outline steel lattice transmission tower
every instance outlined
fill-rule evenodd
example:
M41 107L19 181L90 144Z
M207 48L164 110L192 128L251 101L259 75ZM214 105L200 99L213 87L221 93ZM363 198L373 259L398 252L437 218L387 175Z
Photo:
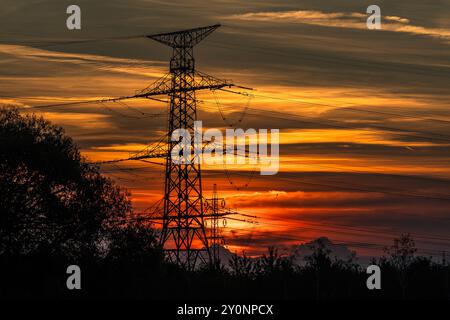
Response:
M194 269L199 256L205 263L207 259L211 265L217 264L218 258L218 244L221 237L218 233L218 219L231 215L239 215L256 218L230 210L223 210L217 206L217 192L214 191L213 199L207 199L213 202L212 212L205 214L205 206L202 189L201 167L196 154L191 153L187 162L172 161L172 152L180 142L171 140L175 130L182 129L195 133L194 123L197 119L196 100L196 91L203 90L222 90L239 94L244 94L223 88L236 87L248 90L253 89L235 85L228 81L216 78L196 70L193 49L196 45L221 25L217 24L210 26L197 28L168 33L145 36L172 48L169 73L147 87L133 95L98 100L98 102L118 101L136 98L146 98L166 102L153 96L168 95L170 100L166 146L162 139L127 158L105 161L97 163L112 163L133 160L152 162L145 160L153 158L165 159L165 188L163 201L164 206L161 211L157 206L146 220L159 220L162 225L160 244L164 249L171 261L190 270ZM211 238L207 236L205 225L207 219L213 219ZM197 146L195 137L191 143L191 151L203 146ZM222 150L224 154L237 152L233 150ZM231 218L238 221L253 223L253 221ZM208 238L215 247L211 255L211 247ZM166 246L169 241L173 248ZM207 255L200 255L203 250Z
M187 129L190 133L194 132L194 123L197 119L196 100L196 91L204 89L218 89L233 85L196 71L193 48L221 25L204 27L169 33L152 35L147 37L171 47L172 51L169 75L165 77L158 83L150 88L145 89L140 95L146 97L159 94L168 94L170 99L170 108L168 122L166 163L165 164L165 180L164 203L160 243L163 247L169 241L175 248L165 248L172 261L189 269L193 269L199 256L200 251L204 250L209 260L211 259L205 227L205 221L200 162L194 160L195 155L191 154L191 161L184 164L178 164L172 161L172 151L179 142L171 139L174 129ZM192 150L194 150L194 139L192 139ZM201 247L195 249L195 245Z
M217 189L217 185L214 183L212 196L210 199L206 199L206 205L210 212L207 217L207 220L210 224L209 228L210 230L210 235L208 238L210 242L210 247L212 263L212 267L219 267L220 259L220 246L225 244L225 239L221 232L219 224L222 221L225 226L225 217L234 213L221 213L219 210L225 208L225 199L218 197ZM221 221L220 218L223 218Z

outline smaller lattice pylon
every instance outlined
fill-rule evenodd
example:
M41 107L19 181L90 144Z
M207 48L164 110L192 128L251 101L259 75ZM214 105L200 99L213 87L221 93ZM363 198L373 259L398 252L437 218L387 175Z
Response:
M225 199L218 197L217 189L217 185L214 183L213 188L212 198L206 199L206 210L208 211L206 220L209 224L208 228L209 230L208 240L210 245L211 258L212 260L210 262L212 266L219 266L220 262L220 246L223 246L225 243L225 239L221 231L220 223L226 224L226 216L236 214L238 213L233 212L221 212L220 210L225 208Z

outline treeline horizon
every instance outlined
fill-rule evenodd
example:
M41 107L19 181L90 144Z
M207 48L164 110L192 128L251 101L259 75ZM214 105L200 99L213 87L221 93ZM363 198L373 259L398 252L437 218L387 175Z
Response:
M70 137L66 136L63 129L33 115L22 115L17 108L3 106L0 110L0 193L0 299L140 299L163 300L190 299L197 300L243 299L314 299L318 300L337 299L450 299L449 282L450 267L448 261L434 262L428 257L418 256L414 241L409 234L400 235L385 251L384 256L374 259L373 263L381 268L381 290L369 290L365 284L369 275L351 256L346 260L332 257L328 248L319 241L311 249L302 266L296 265L290 256L280 256L276 248L269 248L267 253L257 259L235 254L227 266L207 264L192 272L167 262L157 240L156 233L148 224L136 219L127 192L99 172L99 168L87 163ZM71 265L78 265L81 271L81 289L69 290L66 285L67 269Z
M116 247L104 256L94 256L84 255L74 259L61 254L42 251L21 255L0 254L0 299L95 299L195 300L218 301L229 299L246 300L263 300L267 299L284 300L343 300L347 299L368 300L400 300L432 299L446 300L450 298L449 283L450 267L447 261L434 262L428 257L409 255L403 255L405 248L394 245L389 249L390 254L372 261L381 268L381 290L369 290L366 285L368 276L365 269L350 259L346 260L331 257L329 251L324 247L319 245L312 249L311 255L305 257L305 266L294 265L289 257L279 256L275 248L269 248L267 253L256 259L234 254L228 265L220 266L205 264L195 271L189 271L168 262L155 241L145 249L142 249L149 238L142 238L129 228L120 235L121 245ZM66 279L70 276L66 272L68 266L75 264L81 268L81 290L69 290L66 285Z

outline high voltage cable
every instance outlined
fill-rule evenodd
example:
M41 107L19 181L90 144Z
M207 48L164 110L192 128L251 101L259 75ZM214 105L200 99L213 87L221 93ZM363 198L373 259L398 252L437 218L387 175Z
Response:
M156 113L148 113L132 107L120 101L126 99L123 97L118 98L110 98L95 100L88 100L69 102L53 104L33 106L23 107L18 108L22 110L39 109L44 109L63 106L77 105L86 104L91 104L91 103L100 105L103 108L109 111L114 114L116 114L122 117L139 120L143 119L152 118L158 117L166 115L166 112ZM109 107L105 103L107 102L115 102L128 109L135 112L137 112L142 115L138 117L136 116L131 116L120 112ZM35 100L40 100L39 98Z
M85 43L102 41L109 40L118 40L140 38L145 38L147 35L133 35L131 36L111 37L92 39L72 40L57 42L45 42L39 41L33 43L46 43L50 45L67 45L79 43ZM360 112L364 112L377 114L398 116L403 117L433 121L446 122L450 122L445 120L433 119L415 116L403 115L394 113L362 109L352 108L345 106L339 106L321 103L316 103L305 101L301 101L304 103L314 105L321 105L325 106L346 108L348 110L352 110ZM270 50L270 48L257 48L264 50ZM276 50L272 50L272 52L281 53ZM209 41L215 44L215 41ZM220 44L224 44L221 41ZM282 100L288 100L287 98Z
M339 185L328 184L322 183L308 182L297 179L285 177L273 176L272 175L271 180L280 180L291 181L296 183L301 184L331 188L335 188L343 190L349 190L363 192L368 192L379 193L397 196L426 199L431 200L435 200L450 201L450 195L435 196L420 194L411 194L402 192L382 190L370 188L364 188L370 186L363 186L365 187L350 185L352 184L346 184L345 186ZM234 172L234 174L239 175L246 175L246 173L241 171L240 173Z
M207 40L211 43L215 44L216 46L231 50L236 50L237 47L241 51L245 51L253 53L250 49L254 49L272 56L277 55L298 58L306 59L303 57L309 57L310 60L340 65L348 65L352 67L376 67L380 69L383 69L389 72L396 71L394 72L406 73L429 76L448 77L448 73L439 73L440 69L434 71L438 71L438 73L434 72L430 73L426 68L421 71L417 69L417 65L411 65L400 63L407 68L399 68L395 62L388 61L388 66L386 62L371 61L357 60L352 57L352 62L346 61L342 59L320 55L316 53L312 54L306 53L291 54L277 50L265 47L259 47L251 46L245 43L239 43L239 45L227 43L222 41L220 42L212 40ZM412 68L416 67L417 72Z
M246 110L258 112L259 116L262 112L272 114L281 115L274 118L279 118L284 120L297 121L316 124L325 125L336 128L355 129L360 129L356 126L345 125L341 122L334 120L330 120L335 123L327 123L319 121L314 121L315 118L302 116L297 114L267 110L262 111L256 108L246 107ZM450 141L450 137L438 133L415 130L408 130L399 128L368 124L367 128L372 128L384 130L392 132L398 135L426 139L432 139L444 141ZM54 104L31 106L25 109L42 109L63 106L85 104L92 103L113 102L135 98L132 96L122 96L124 97L113 98L109 98L94 100L77 101L73 102ZM250 95L268 98L285 100L285 99L263 95L245 93L245 95ZM434 136L437 137L426 137L408 134L405 133L416 133ZM220 90L237 94L243 94L240 92L220 89ZM293 117L297 118L302 117L310 120L296 120L291 118ZM290 118L284 118L280 116L290 116ZM155 114L159 116L163 114ZM398 133L401 132L406 132L404 133Z
M394 233L394 231L389 232L384 230L380 230L376 228L371 229L359 227L350 226L350 225L325 222L313 222L306 220L296 220L294 221L306 223L310 225L314 225L318 227L325 225L325 226L329 226L349 231L350 233L355 231L360 232L378 234L384 234L385 236L398 237L398 234ZM444 241L448 241L450 244L450 237L437 234L408 232L414 237L412 238ZM277 226L281 226L285 227L287 224L279 224L271 222L259 222L262 224L267 224ZM441 244L443 243L435 242L435 244ZM248 211L239 210L242 212L246 212ZM353 234L362 236L356 233ZM402 232L398 232L399 234Z
M365 171L344 167L326 165L316 164L303 163L299 163L300 165L305 166L313 167L317 167L340 170L342 172L353 172L363 174L367 174L385 176L403 177L412 178L423 178L410 175L402 175L390 173L385 173L370 171ZM439 178L447 180L447 178L443 177L437 177Z
M370 192L379 193L397 196L419 198L427 199L432 200L439 200L450 201L450 195L442 195L438 194L435 196L431 195L427 195L415 193L414 194L396 191L392 191L384 190L374 189L367 185L359 186L348 184L344 186L333 184L329 184L312 182L300 181L297 179L285 177L275 177L272 179L279 180L286 180L291 181L302 184L318 186L327 187L337 188L343 190L351 190L365 192ZM98 162L94 162L91 164L105 164L129 161L130 160L136 160L131 157L119 159L102 161ZM231 171L236 175L248 176L246 178L253 179L254 177L254 172L250 173L250 177L243 172ZM369 172L359 172L362 173L371 173ZM374 174L383 175L380 173L376 173ZM227 175L230 174L229 172L225 174ZM234 184L229 181L232 185ZM448 198L445 197L448 196Z
M267 114L276 114L270 116L273 118L298 122L323 125L328 126L333 128L344 129L362 129L361 127L355 126L344 125L343 122L332 120L335 123L329 123L321 121L315 121L316 118L295 114L291 113L269 110L264 110L252 108L248 107L247 114L251 114L259 116L263 116L267 117ZM385 131L389 131L394 134L402 136L419 138L423 139L445 141L450 141L450 136L447 136L432 132L418 131L411 130L407 130L399 128L379 126L371 124L367 124L367 128L381 129ZM413 133L426 134L438 137L436 137L413 135L402 133L398 133L401 132ZM205 103L212 104L212 103L205 101ZM303 117L307 119L309 120L304 120ZM295 119L297 118L303 118L301 119Z
M372 124L368 124L367 127L370 128L380 129L388 131L395 132L395 134L400 135L411 137L418 137L426 139L433 139L446 141L450 141L450 136L448 136L433 132L422 131L416 130L408 130L399 128L376 125ZM326 123L318 121L314 121L315 118L286 112L282 112L270 110L264 110L252 108L249 107L248 110L256 111L259 113L270 113L299 118L300 117L309 119L313 120L294 120L291 118L281 118L285 120L290 120L316 124L327 125L332 127L350 129L360 129L356 126L350 126L340 121L332 120L335 123ZM434 138L416 136L398 133L398 131L402 132L411 133L416 133L429 135L438 136ZM245 93L245 94L262 97L275 99L279 99L283 100L285 99L250 93ZM219 90L239 94L243 93L235 91L226 89L221 89Z
M141 38L145 38L147 35L132 35L128 36L124 36L110 37L99 38L83 39L75 40L53 41L42 41L14 42L10 43L12 44L25 45L39 48L43 48L55 46L61 46L77 44L92 43L106 41L123 40L127 40Z
M355 172L357 173L361 173L376 174L385 176L386 174L381 173L377 172L363 171L351 169L334 166L316 165L303 163L302 165L310 166L313 167L317 166L318 167L330 168L342 170ZM292 120L292 118L282 118L288 120ZM391 173L390 175L392 175Z
M335 124L318 121L313 120L318 118L316 118L290 113L271 110L264 110L248 107L246 113L251 115L267 117L267 114L276 114L269 117L285 120L304 123L309 123L329 126L330 127L341 129L350 129L361 130L365 128L340 124L343 123L333 120ZM450 141L450 136L447 136L432 132L417 131L411 130L405 130L400 128L388 127L384 127L376 126L369 124L368 127L370 130L371 126L377 129L382 129L393 133L397 135L431 140ZM435 137L415 135L410 135L397 132L399 131L403 132L416 133L426 134L433 135L438 135L442 137ZM206 101L202 103L214 105L214 103ZM202 107L203 109L212 110L212 108ZM307 118L309 120L304 120L303 121L303 117ZM302 118L302 119L295 119L297 118Z
M391 232L384 231L358 227L354 227L349 225L341 224L335 224L326 222L324 223L317 223L305 221L305 223L314 225L318 226L322 225L329 226L342 229L360 232L371 233L378 235L383 234L386 236L395 236L395 234ZM446 241L450 243L450 237L445 236L441 235L429 234L410 232L409 233L415 238L419 239L432 240L442 241ZM439 242L434 242L437 244Z
M348 240L337 240L331 242L335 245L345 245L349 247L356 247L370 249L377 249L382 250L387 247L389 248L389 246L377 243L364 242L360 242ZM271 239L275 238L278 240L282 240L297 241L301 240L312 241L317 239L313 237L307 237L309 238L299 236L295 236L283 235L276 234L276 236L272 235ZM442 250L425 248L418 248L417 247L418 251L428 253L433 255L440 254L444 252L450 252L450 251L446 250Z
M351 234L354 236L364 237L364 236L368 237L368 234L364 235L348 230L353 230L348 228L343 228L341 227L342 230L336 229L338 228L332 229L327 229L325 224L325 227L319 225L318 227L305 226L301 226L300 228L301 230L305 230L322 231L320 232L326 231L334 233L347 234ZM435 241L430 241L430 239L424 239L426 240L422 240L422 242L427 243L434 245L443 245L450 246L450 244L447 240L441 240L441 242ZM390 235L381 236L384 237L397 237L394 235L388 234ZM372 233L379 234L374 231L370 232L365 232L368 233ZM424 238L422 237L416 237L414 238L420 239ZM281 226L280 224L276 224L274 225ZM447 241L447 242L444 243L443 241ZM268 223L271 224L272 226L272 223Z
M340 64L352 64L348 62L344 62L340 59L321 56L316 53L312 54L305 53L295 54L291 54L265 47L261 47L251 46L245 43L237 45L232 43L228 43L221 41L207 40L210 42L222 47L234 50L237 46L241 50L245 50L245 46L249 49L254 49L271 54L271 55L276 54L280 55L298 57L299 55L304 56L308 56L314 60L321 59L329 62L330 60ZM148 37L142 34L140 35L136 35L112 37L97 38L73 40L57 41L41 41L19 42L13 44L36 45L49 46L68 45L84 43L89 43L113 40L124 40L142 38ZM386 69L385 63L378 62L356 61L357 63L353 59L353 65L363 64L368 65L373 64ZM397 71L421 74L409 69L397 69ZM392 71L392 65L388 70Z
M350 247L354 247L374 249L383 249L387 246L377 243L359 242L342 240L338 240L333 242L333 244L337 244L346 245ZM432 249L424 248L417 248L419 253L421 252L433 255L440 254L443 252L449 252L445 250ZM276 239L283 240L281 239L296 241L301 240L307 238L301 237L280 235L276 235ZM152 218L140 217L131 218L122 219L117 222L129 222L138 220L139 221L151 219ZM307 229L312 230L323 231L323 228L302 227L302 229ZM242 222L248 222L247 220L232 218L226 218L232 220ZM431 244L445 245L443 242L439 242L425 241ZM348 229L352 230L354 236L364 236L354 232L353 228L344 228L342 229ZM336 233L337 232L344 233L344 232L337 230L332 229L327 231ZM272 225L281 226L280 224L263 222L263 224L267 224ZM376 231L369 231L372 233L376 233ZM309 240L314 240L314 238L309 238ZM243 216L248 216L243 214L239 214ZM236 229L231 227L230 227L230 229ZM416 236L416 238L422 238L417 236ZM252 230L250 234L253 234ZM244 230L243 228L238 228ZM249 229L245 229L246 231Z
M23 108L26 109L41 109L57 107L61 106L76 105L94 103L116 102L121 100L125 100L135 98L134 96L121 96L123 97L112 98L108 98L92 100L83 100L64 103L60 103L43 105L30 106L27 108ZM161 102L159 99L155 99L150 97L145 98Z
M233 183L230 178L228 171L225 171L225 173L231 185L233 185ZM352 171L360 173L368 173L370 172L365 172L354 170L350 170ZM222 119L225 117L222 115L222 111L221 113ZM216 104L218 104L217 97L216 99ZM246 106L246 110L247 109L250 107ZM241 188L237 188L238 191ZM337 168L340 169L342 170L342 168ZM225 123L227 124L226 121ZM310 165L313 166L315 165ZM326 166L321 166L324 167ZM253 109L252 107L251 109ZM305 165L307 165L306 163ZM330 167L329 165L328 167ZM378 174L380 174L379 172ZM247 184L246 185L247 187Z
M346 111L351 110L351 111L367 113L383 115L394 116L404 118L421 120L428 121L441 122L450 123L448 120L436 119L427 117L412 115L389 112L385 111L371 110L356 108L351 106L368 107L373 107L368 105L367 106L359 104L345 102L345 105L337 105L326 103L311 102L302 98L295 97L289 98L277 97L273 96L254 93L248 93L248 96L252 96L261 97L290 102L301 103L309 105L318 106L325 106L334 108L340 111ZM324 99L312 98L316 100L325 101ZM225 89L221 91L229 91L233 93L232 90Z
M296 98L296 100L300 101L306 104L327 106L344 108L346 108L342 110L351 110L360 112L364 112L385 115L389 115L409 118L420 119L429 121L450 122L445 120L435 119L416 116L405 115L388 112L369 110L353 108L345 106L339 106L321 103L316 103L307 101L303 101ZM112 40L128 39L139 38L144 38L146 35L134 35L132 36L114 37L95 39L73 40L59 42L57 43L53 42L50 44L56 44L61 45L79 43L95 42L99 41ZM355 103L350 105L356 105ZM282 99L285 100L290 100L288 99ZM210 41L213 42L215 41ZM280 51L275 51L278 52ZM92 62L95 63L97 62ZM348 104L350 103L345 103Z
M383 249L390 246L383 245L378 243L360 242L353 241L349 240L338 240L333 242L333 244L340 245L345 245L349 247L355 247L371 249ZM307 238L302 237L283 235L278 235L274 236L279 240L286 240L297 241L302 240L311 241L316 239L312 237ZM444 252L450 252L446 250L433 249L425 248L417 248L418 252L427 253L433 255L440 254ZM143 221L151 219L152 218L140 217L132 217L130 218L118 220L118 222ZM227 217L227 219L234 220L241 222L249 222L246 220L239 219ZM230 227L226 227L232 230L236 229L243 230L247 231L249 229ZM315 228L305 228L308 229L322 231L324 229ZM279 224L269 223L264 223L262 224L276 225L280 226ZM250 233L253 238L253 227L252 230L246 233ZM442 245L442 243L434 243L438 244ZM360 233L356 235L361 236ZM333 229L331 232L335 232ZM433 243L432 241L427 243Z

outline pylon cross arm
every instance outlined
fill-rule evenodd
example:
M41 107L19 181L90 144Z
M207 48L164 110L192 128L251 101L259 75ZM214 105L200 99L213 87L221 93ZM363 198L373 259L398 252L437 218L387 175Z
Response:
M219 89L225 87L229 87L233 86L233 83L229 80L219 79L203 72L197 71L195 73L195 86L200 87L211 87L212 89L217 88Z
M164 44L173 48L191 48L193 47L205 38L220 26L219 24L203 27L174 32L157 34L153 35L148 35L147 37L154 40Z
M137 96L150 92L165 90L169 90L171 87L171 75L172 74L168 73L162 77L151 84L147 87L135 93Z
M146 88L133 97L148 97L160 95L167 95L175 92L188 91L195 91L208 89L212 90L235 86L231 81L219 79L209 75L203 72L196 71L195 73L194 80L191 85L185 88L175 89L171 87L172 79L166 75Z

